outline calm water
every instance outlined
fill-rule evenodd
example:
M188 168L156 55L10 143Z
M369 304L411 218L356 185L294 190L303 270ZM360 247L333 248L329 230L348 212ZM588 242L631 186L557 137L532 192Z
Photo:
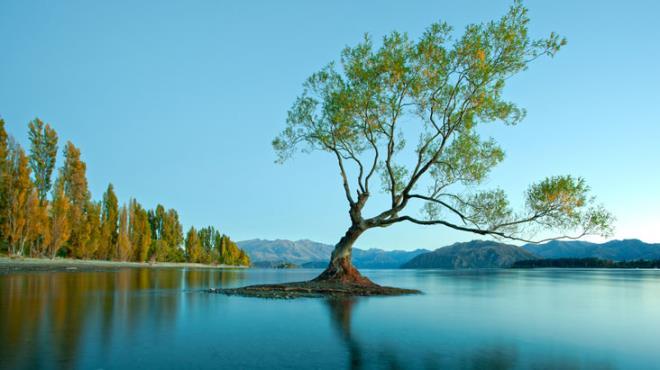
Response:
M204 288L308 279L319 272L314 270L236 270L222 271L179 269L128 269L111 272L73 272L0 275L0 368L14 369L61 368L99 369L154 368L188 368L265 369L282 368L497 369L660 368L660 271L646 270L612 271L603 270L457 271L372 270L364 272L378 283L422 289L426 294L420 296L368 298L339 301L308 299L284 301L222 296L203 292Z

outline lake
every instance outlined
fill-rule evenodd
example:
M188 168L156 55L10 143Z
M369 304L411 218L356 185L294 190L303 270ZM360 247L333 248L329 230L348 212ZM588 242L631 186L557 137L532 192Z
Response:
M233 287L248 284L302 280L314 277L320 270L224 270L167 268L151 269L130 268L112 271L94 272L37 272L0 275L0 369L116 369L139 368L311 369L316 368L375 369L643 369L660 368L660 270L374 270L362 271L377 283L423 290L424 295L333 300L318 299L274 300L225 296L203 292L209 287Z

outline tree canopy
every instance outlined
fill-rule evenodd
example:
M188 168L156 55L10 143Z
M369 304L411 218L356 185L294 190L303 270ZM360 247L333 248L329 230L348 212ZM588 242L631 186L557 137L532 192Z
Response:
M130 199L128 203L120 206L113 184L109 184L101 201L94 201L88 188L87 165L82 159L81 150L69 141L63 149L64 161L54 182L51 177L56 165L58 135L51 126L38 119L28 122L28 133L30 148L29 155L5 130L4 121L0 117L0 252L5 250L12 255L53 258L57 256L91 259L134 261L194 262L237 265L250 265L249 257L227 236L220 233L212 227L200 229L201 245L198 237L185 245L194 245L194 253L185 254L183 230L177 211L158 204L154 210L148 210L135 199Z
M343 49L339 63L332 62L306 79L302 92L288 112L286 127L272 143L281 163L297 152L323 151L332 155L337 163L353 226L362 229L385 227L402 221L425 225L442 225L453 229L501 238L537 242L545 240L534 238L540 230L550 230L557 234L553 238L575 238L590 234L611 234L612 215L595 202L584 179L568 175L549 177L531 185L525 194L524 209L514 210L503 189L485 189L482 185L492 169L504 159L504 151L493 138L482 138L479 133L479 127L492 124L517 125L525 118L525 110L505 98L504 90L509 78L525 70L531 62L541 57L553 57L567 42L554 32L545 38L533 39L528 35L529 14L520 1L516 1L506 14L497 21L468 25L461 37L455 38L452 27L442 22L432 24L416 42L404 33L392 32L376 44L368 34L357 45ZM374 215L363 216L362 211L373 190L374 182L387 196L389 206ZM416 145L409 145L405 139L417 138ZM410 211L414 203L420 212Z

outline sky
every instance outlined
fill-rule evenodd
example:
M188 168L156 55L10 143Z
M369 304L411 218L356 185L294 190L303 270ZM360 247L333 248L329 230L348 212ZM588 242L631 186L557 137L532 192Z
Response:
M442 20L454 26L458 35L467 24L496 19L506 12L512 1L478 0L452 1L184 1L60 1L0 0L0 111L9 132L26 147L28 121L38 117L54 126L60 137L60 149L68 139L81 149L93 198L99 199L110 181L123 202L134 196L149 209L160 203L177 210L185 227L213 225L236 239L308 239L334 244L350 225L336 163L325 153L299 156L283 165L275 164L271 141L284 127L286 115L307 77L338 57L343 47L358 43L366 31L376 40L396 29L417 38L429 24ZM649 0L612 1L528 0L531 36L540 38L554 31L566 37L569 43L555 58L536 61L528 70L510 80L504 95L528 110L526 120L516 127L501 127L488 131L506 151L506 160L492 172L485 186L502 187L516 203L529 184L550 175L569 174L585 177L599 201L617 216L615 239L638 238L648 242L660 242L660 29L657 25L660 3ZM443 228L399 224L386 229L370 230L359 239L357 247L391 249L437 248L454 242L471 240L475 236Z

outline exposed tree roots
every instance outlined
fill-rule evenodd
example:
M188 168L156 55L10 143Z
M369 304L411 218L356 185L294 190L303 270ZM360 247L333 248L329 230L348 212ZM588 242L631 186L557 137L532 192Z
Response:
M308 281L278 284L255 285L237 288L231 288L225 289L221 288L215 289L210 289L208 292L249 297L286 299L308 297L341 297L364 296L390 296L414 294L420 294L421 292L417 290L388 287L380 286L375 284L369 285L342 283L327 281Z
M285 299L307 297L340 297L363 296L390 296L414 294L422 293L417 290L380 286L360 274L358 270L351 264L349 259L338 259L316 278L310 281L277 284L255 285L237 288L226 288L210 289L209 292L230 295L264 298L278 298Z

